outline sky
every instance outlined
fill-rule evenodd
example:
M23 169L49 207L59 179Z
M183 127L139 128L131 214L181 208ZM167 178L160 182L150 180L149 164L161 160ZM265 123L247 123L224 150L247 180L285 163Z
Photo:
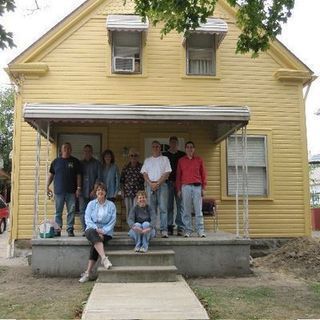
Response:
M0 20L7 30L13 32L14 40L18 48L2 50L0 50L0 87L8 86L10 82L3 69L15 57L29 46L75 8L86 0L37 0L41 10L32 10L36 7L34 0L15 0L16 8L15 12L5 14ZM320 76L320 43L318 33L320 30L320 21L319 17L320 7L320 0L295 0L295 7L292 16L284 27L281 35L279 38L282 43L304 63L313 71L316 76ZM306 104L306 117L309 155L320 154L320 116L316 116L315 113L320 107L320 79L316 79L313 83L307 95Z

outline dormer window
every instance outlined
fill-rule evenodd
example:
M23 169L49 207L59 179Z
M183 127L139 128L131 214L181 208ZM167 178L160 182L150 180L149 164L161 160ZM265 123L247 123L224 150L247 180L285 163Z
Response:
M141 63L141 32L134 32L116 31L113 33L112 54L112 66L113 72L137 73L141 73L142 68Z
M216 53L215 36L210 34L191 34L187 41L187 75L215 75L216 71Z
M148 30L148 21L143 22L141 17L136 15L109 15L107 19L107 28L109 32L109 39L112 49L112 64L111 62L112 73L138 74L142 73L142 44L143 32Z
M187 75L214 76L216 75L216 52L220 44L228 31L228 26L224 20L213 18L208 18L206 23L201 25L195 30L190 32L189 36L185 39L186 47L186 71Z

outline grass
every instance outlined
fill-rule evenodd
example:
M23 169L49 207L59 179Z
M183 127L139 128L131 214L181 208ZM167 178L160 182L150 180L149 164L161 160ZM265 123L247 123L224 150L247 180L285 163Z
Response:
M191 285L195 293L207 311L210 318L214 320L223 319L251 320L266 319L278 320L287 319L308 318L312 317L319 318L320 312L319 302L320 292L320 283L312 285L310 289L307 293L303 290L298 290L294 293L286 288L269 287L267 284L263 286L258 286L253 288L233 286L224 287L220 286L204 287Z
M320 283L318 282L314 282L309 285L309 286L312 292L317 296L318 296L319 299L320 297Z
M247 288L229 288L222 290L220 289L210 288L192 287L199 299L206 308L211 319L223 319L234 313L237 309L237 319L259 319L259 315L256 311L251 313L250 317L246 310L242 310L242 306L245 305L253 311L255 306L260 306L259 309L267 303L265 302L275 298L275 294L273 289L267 287ZM263 313L263 317L267 316Z
M77 319L81 318L82 311L92 289L94 282L90 282L83 284L79 284L77 279L63 278L49 278L32 276L30 269L27 267L14 268L0 267L0 319Z

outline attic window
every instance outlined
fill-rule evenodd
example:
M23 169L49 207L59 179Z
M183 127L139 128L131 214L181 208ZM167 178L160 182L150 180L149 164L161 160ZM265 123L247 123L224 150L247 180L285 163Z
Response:
M187 75L206 76L216 76L216 52L228 30L228 26L224 20L213 18L208 18L206 23L202 24L197 28L190 32L189 36L184 41L186 45L186 71Z
M112 53L112 73L117 73L136 74L142 72L142 32L147 30L149 26L148 19L144 23L141 17L136 15L109 15L107 18L107 28L109 32L109 39L111 39Z

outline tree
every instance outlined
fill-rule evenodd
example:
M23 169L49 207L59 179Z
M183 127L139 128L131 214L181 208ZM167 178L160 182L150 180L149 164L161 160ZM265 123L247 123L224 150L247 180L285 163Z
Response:
M0 49L4 49L9 47L11 48L15 46L14 42L13 41L13 36L11 32L7 32L1 24L0 25ZM1 16L7 11L14 11L15 7L14 0L0 0L0 16Z
M241 31L237 44L236 52L241 53L252 52L252 56L256 56L262 51L266 51L269 47L270 40L274 40L276 36L280 34L282 29L282 24L287 22L287 20L291 15L295 0L226 0L230 6L237 8L237 24ZM173 30L188 35L189 31L198 27L200 23L204 23L208 17L213 15L216 4L219 0L134 0L136 13L145 18L148 17L154 25L161 21L165 24L161 32L162 36ZM6 32L0 23L0 49L14 46L11 32ZM6 11L13 11L15 7L14 0L0 0L0 17ZM37 0L34 0L37 9L40 9Z
M12 149L13 129L13 120L14 98L14 90L10 88L0 89L0 153L4 162L4 170L10 173L11 169L11 164L9 159L10 153Z
M241 53L252 52L252 56L256 56L262 51L266 51L269 46L270 40L274 40L276 36L280 34L282 29L281 25L287 22L287 19L291 16L291 12L294 6L294 0L226 0L231 6L237 8L237 24L242 32L238 39L236 52ZM160 21L165 22L161 32L163 36L173 30L175 30L180 33L185 33L198 27L200 23L204 23L208 17L213 15L216 4L219 0L134 0L136 12L145 18L148 17L155 26Z

